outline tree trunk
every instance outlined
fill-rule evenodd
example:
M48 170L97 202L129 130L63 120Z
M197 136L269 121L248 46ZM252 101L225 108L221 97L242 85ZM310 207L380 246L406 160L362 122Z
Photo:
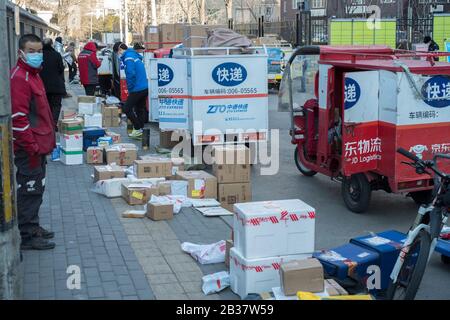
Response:
M206 0L201 0L201 5L200 9L201 13L200 16L200 20L202 25L206 24Z

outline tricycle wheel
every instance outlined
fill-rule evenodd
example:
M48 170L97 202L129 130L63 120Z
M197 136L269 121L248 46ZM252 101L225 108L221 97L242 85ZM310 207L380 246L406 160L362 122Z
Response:
M310 170L303 164L301 162L299 158L299 154L298 145L295 150L294 159L295 157L295 163L298 169L304 176L311 177L315 176L317 173L316 171ZM303 147L303 152L304 150L304 145Z
M367 178L364 174L357 174L350 177L351 178L344 177L342 184L342 193L343 199L348 209L355 213L364 213L368 209L371 197L371 192L372 192L370 184Z
M441 259L442 263L447 264L447 265L450 264L450 257L443 255L441 255Z
M433 191L431 190L426 190L424 191L414 192L410 193L411 198L415 201L416 204L420 206L423 205L427 205L431 203L433 199Z

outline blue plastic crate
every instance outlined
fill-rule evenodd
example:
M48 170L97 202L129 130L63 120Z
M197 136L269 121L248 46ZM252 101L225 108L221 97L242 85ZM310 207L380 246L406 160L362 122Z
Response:
M406 239L407 235L398 231L390 230L373 235L369 235L355 238L350 240L350 243L369 249L378 253L379 255L379 260L378 264L381 272L381 289L384 290L388 288L390 275L398 257L403 244Z
M103 128L95 127L85 127L83 131L83 150L86 151L89 147L94 146L98 146L98 142L97 141L100 137L104 137L106 133L106 132Z
M343 280L349 277L361 281L365 280L369 275L367 272L368 267L374 265L378 265L379 259L379 254L376 252L369 249L352 244L347 244L333 249L314 252L313 257L318 259L322 264L326 273L330 276Z
M439 240L436 247L435 251L445 256L450 257L450 241L443 240Z

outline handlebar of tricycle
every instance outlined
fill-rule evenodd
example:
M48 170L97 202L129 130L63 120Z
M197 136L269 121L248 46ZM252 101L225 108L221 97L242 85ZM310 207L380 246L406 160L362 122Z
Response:
M423 161L420 159L415 155L402 148L400 148L396 151L399 153L409 159L415 162L415 163L419 163Z
M450 154L439 154L435 155L432 161L426 161L422 160L410 152L402 148L398 148L397 152L409 159L413 161L414 161L414 166L418 169L422 169L423 173L427 173L426 169L429 168L439 176L442 177L448 177L448 176L440 171L436 168L437 160L438 158L449 159L450 161Z

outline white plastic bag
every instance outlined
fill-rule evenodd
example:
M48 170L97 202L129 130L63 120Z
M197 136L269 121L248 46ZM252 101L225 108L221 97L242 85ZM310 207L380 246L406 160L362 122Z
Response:
M117 98L113 96L109 96L106 100L106 104L109 105L120 104L121 101Z
M96 193L101 194L109 198L121 197L122 193L122 184L127 182L130 181L126 178L114 178L116 179L103 180L96 182L90 190Z
M200 245L186 242L181 244L181 248L184 252L188 253L195 259L200 263L204 265L211 264L224 263L225 261L226 242L223 240L216 243L207 245Z
M219 292L226 288L230 286L230 277L229 273L224 271L225 272L220 272L202 277L203 284L202 287L202 291L203 291L205 295L207 295Z

